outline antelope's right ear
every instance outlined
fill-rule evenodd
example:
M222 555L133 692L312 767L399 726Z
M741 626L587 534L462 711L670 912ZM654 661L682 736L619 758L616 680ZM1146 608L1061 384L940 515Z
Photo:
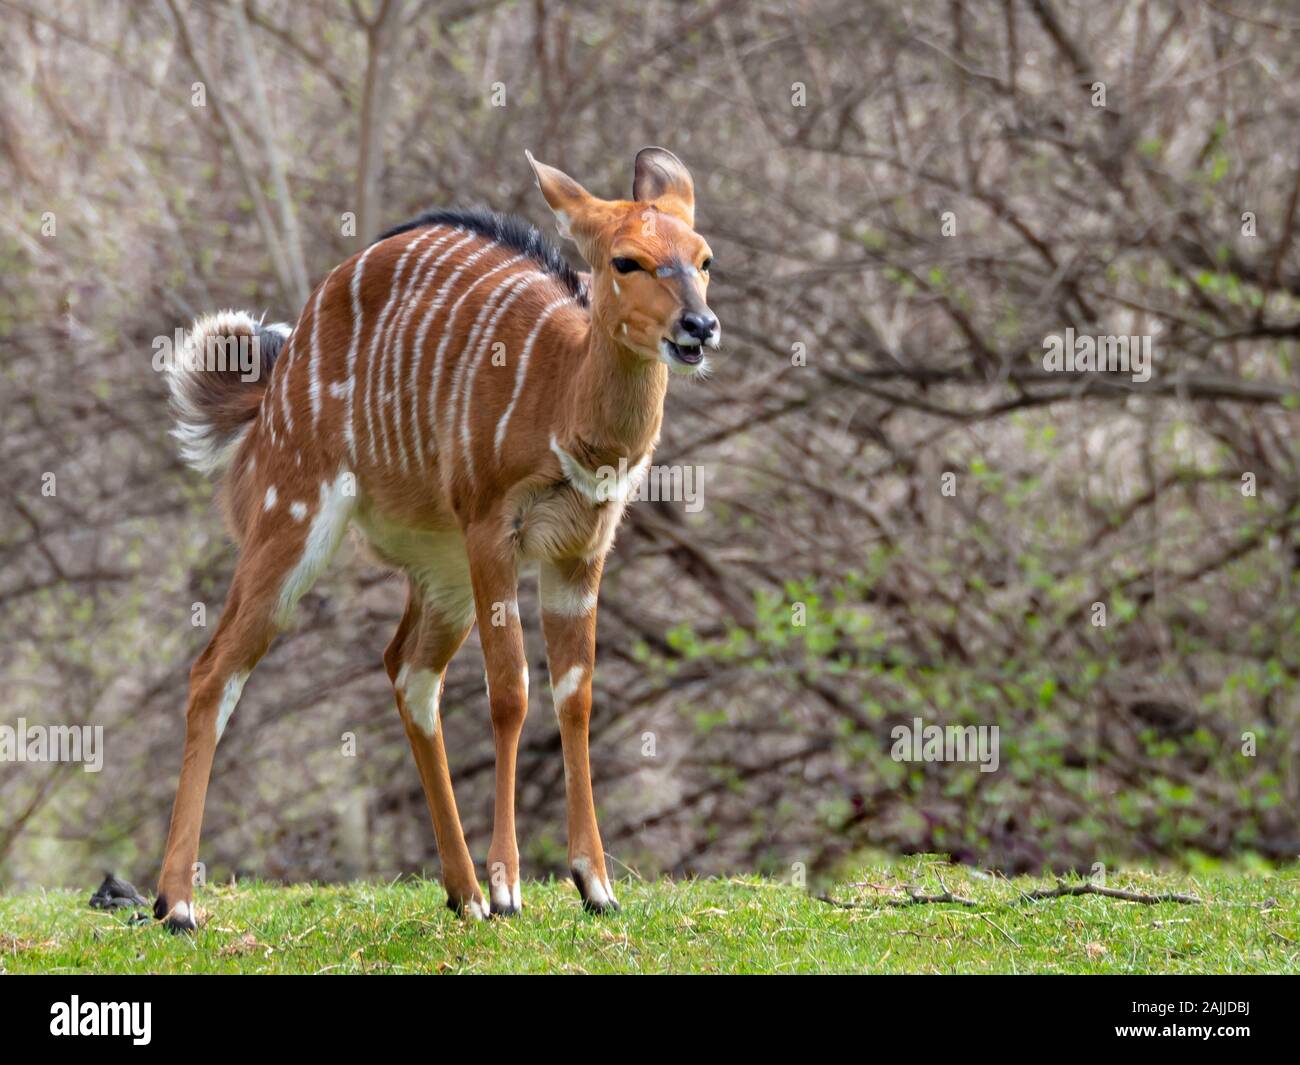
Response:
M574 228L575 222L581 223L596 199L576 181L558 169L537 161L527 149L525 153L532 168L539 188L555 216L559 235L578 242L578 236Z

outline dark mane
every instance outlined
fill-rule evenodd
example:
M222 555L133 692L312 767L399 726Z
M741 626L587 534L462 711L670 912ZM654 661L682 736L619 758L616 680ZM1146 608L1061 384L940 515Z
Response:
M474 232L532 258L547 272L557 277L582 306L588 306L588 295L578 276L557 247L532 224L517 216L498 213L482 207L428 210L409 222L390 229L377 238L375 243L414 229L435 225L454 226Z

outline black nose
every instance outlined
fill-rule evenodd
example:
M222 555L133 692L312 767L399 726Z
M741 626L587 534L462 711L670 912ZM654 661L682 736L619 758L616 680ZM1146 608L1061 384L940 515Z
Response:
M716 329L719 322L711 313L686 312L680 320L680 325L687 334L701 341L707 341Z

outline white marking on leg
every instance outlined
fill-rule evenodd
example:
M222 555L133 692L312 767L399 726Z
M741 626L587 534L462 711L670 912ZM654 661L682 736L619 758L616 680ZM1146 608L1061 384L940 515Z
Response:
M608 881L598 877L594 872L592 861L585 857L576 857L571 864L572 868L580 875L587 894L587 900L594 906L603 908L615 902L611 886Z
M439 723L439 709L442 690L442 675L427 669L413 670L408 680L403 685L399 674L399 686L403 691L403 697L409 714L414 725L427 737L432 737L437 734Z
M597 605L597 592L580 583L570 583L556 577L541 582L540 587L541 608L543 613L566 617L583 617L593 612Z
M184 901L179 901L173 905L169 911L167 916L179 923L184 924L187 922L192 922L191 909L190 905Z
M245 683L249 675L248 671L242 671L234 674L228 679L224 688L218 710L216 729L216 738L219 743L239 700Z
M571 297L563 297L546 306L539 315L523 346L516 372L515 384L511 399L497 426L495 437L495 453L499 462L508 424L520 396L526 375L530 353L543 327L549 318L562 306L572 302Z
M492 908L498 912L521 909L521 889L520 882L517 877L512 885L506 885L493 878L490 885Z
M578 692L586 675L586 668L581 665L574 665L558 681L553 683L552 688L553 705L557 720L566 701Z
M295 605L312 584L334 553L348 525L356 500L350 492L352 474L341 470L332 482L321 482L316 514L308 531L301 556L282 587L274 617L276 625L282 627L288 623Z
M270 485L266 492L264 500L264 511L269 511L273 509L277 500L277 491L275 485Z
M473 899L468 902L464 908L464 912L473 920L488 920L488 913L484 903L477 899Z
M355 369L363 322L363 317L360 290L366 260L378 244L372 244L360 257L353 272L350 285L353 331L346 361L346 377L344 382L346 403L344 418L344 433L349 455L355 463L356 455L354 421Z

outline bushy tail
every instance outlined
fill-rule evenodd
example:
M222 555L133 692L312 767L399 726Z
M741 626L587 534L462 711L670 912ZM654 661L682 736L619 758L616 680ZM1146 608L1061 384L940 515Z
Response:
M181 453L186 462L202 473L215 474L227 465L256 416L275 361L292 329L285 323L265 324L244 311L226 310L197 319L186 335L183 348L168 368L173 410L177 424L172 434L181 442Z

